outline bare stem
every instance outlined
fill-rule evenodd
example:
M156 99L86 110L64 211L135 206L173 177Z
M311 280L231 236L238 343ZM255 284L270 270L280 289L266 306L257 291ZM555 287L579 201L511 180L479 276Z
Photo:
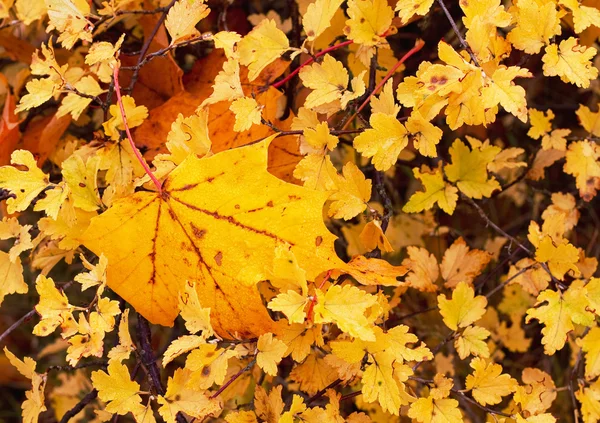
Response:
M146 161L142 156L135 144L128 125L125 111L122 100L120 87L119 80L119 67L115 66L113 73L115 88L117 99L126 133L131 147L137 159L156 187L159 194L162 194L162 186L160 182L154 175L150 169Z
M35 314L36 313L35 309L33 309L27 313L14 323L0 335L0 344L3 342L6 337L21 325L26 322L30 320Z

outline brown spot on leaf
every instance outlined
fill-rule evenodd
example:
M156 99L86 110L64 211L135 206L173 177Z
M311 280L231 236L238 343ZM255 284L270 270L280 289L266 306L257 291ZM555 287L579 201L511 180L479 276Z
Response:
M204 367L202 371L202 375L205 376L209 376L211 372L210 368L208 367Z
M222 258L223 256L222 252L219 251L214 257L214 259L218 266L221 266L222 262Z
M80 182L79 185L81 188L85 188L86 186L86 184L82 182Z
M274 205L273 201L269 201L266 206L269 207L273 207Z
M192 223L191 222L192 231L195 237L199 239L202 239L205 235L207 231L205 229L201 229L196 226Z
M317 236L315 240L315 244L317 247L320 246L323 240L322 236Z
M241 209L240 208L240 205L239 204L235 204L234 208L237 210Z

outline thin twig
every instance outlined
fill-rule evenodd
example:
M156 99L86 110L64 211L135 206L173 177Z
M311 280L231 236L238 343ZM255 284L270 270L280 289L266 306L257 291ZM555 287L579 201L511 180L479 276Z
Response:
M442 0L437 0L440 6L444 12L452 28L460 42L463 47L469 54L474 63L479 67L481 67L475 55L466 41L461 34L455 22L445 4Z
M248 365L243 368L237 373L234 375L223 385L213 394L210 397L210 399L214 399L218 396L226 389L245 372L249 370L253 367L256 362L256 359L253 359Z
M14 323L0 335L0 344L3 342L6 337L21 325L26 322L30 320L36 313L36 309L33 309L27 313Z
M533 267L538 263L534 263L534 264L528 266L520 270L515 274L499 285L486 294L485 297L489 299L489 298L509 284L512 281Z
M72 408L65 413L61 419L59 423L67 423L70 419L74 417L98 396L98 390L94 388L94 389L87 394Z
M328 390L333 388L342 383L342 379L337 379L331 383L327 386L319 391L314 395L307 400L305 404L309 404L313 402L323 396L327 391Z
M304 62L297 68L291 72L284 78L277 82L271 85L275 88L279 88L285 84L290 80L304 67L310 64L320 57L330 52L351 44L354 42L350 40L348 40L343 42L327 48L323 50L318 53L313 57Z
M156 187L159 194L162 194L162 186L160 182L154 175L150 169L145 159L141 155L135 144L128 125L125 110L123 104L120 90L119 79L119 67L115 66L113 73L113 77L115 86L115 90L117 99L126 133L131 147L137 159Z
M152 31L145 41L140 53L136 67L133 72L129 86L127 89L127 93L131 93L137 81L142 64L141 64L145 58L145 55L157 33L165 20L167 16L169 9L175 4L176 0L172 0L165 8L161 16L156 23Z

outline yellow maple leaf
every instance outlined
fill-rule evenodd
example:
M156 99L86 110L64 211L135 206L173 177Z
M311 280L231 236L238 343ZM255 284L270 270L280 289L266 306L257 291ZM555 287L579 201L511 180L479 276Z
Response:
M452 145L449 150L452 162L443 169L449 181L456 183L459 190L469 197L479 199L486 197L490 197L493 191L501 188L497 180L493 177L488 177L487 167L501 150L499 147L488 145L482 145L479 147L472 146L471 151L462 141L457 138Z
M371 110L372 114L379 113L383 113L391 116L396 117L400 110L400 106L396 104L394 96L393 86L393 82L390 78L386 83L378 96L374 96L371 100Z
M321 63L313 63L312 65L303 67L299 73L299 76L304 86L313 90L306 98L304 104L305 108L312 109L341 99L347 87L349 78L348 72L342 63L338 61L330 55L326 54Z
M559 4L563 5L570 9L572 14L575 32L579 34L592 25L600 28L600 12L597 8L583 5L575 0L560 0Z
M158 396L157 401L161 406L158 409L159 414L168 423L175 423L177 413L181 412L194 418L202 420L210 415L214 416L218 415L222 408L220 401L216 399L210 399L204 392L193 389L187 382L190 376L190 371L187 369L177 368L172 377L169 377L166 394Z
M344 31L348 38L359 44L366 46L374 46L382 44L387 44L384 37L391 25L394 14L392 9L388 4L387 0L348 0L348 6L347 13L350 19L346 20L346 25Z
M394 377L394 367L393 369L394 357L389 353L381 352L370 356L361 380L363 385L362 390L363 398L367 403L378 402L381 406L383 410L395 415L399 415L400 407L408 402L401 396L400 387Z
M324 345L324 342L322 334L322 325L316 325L309 327L303 324L287 324L283 321L279 326L278 336L288 347L286 352L286 356L291 355L292 359L297 362L303 362L310 353L312 345L315 345L319 347Z
M363 229L359 235L359 239L368 252L378 248L383 252L390 252L394 251L394 250L389 241L385 235L382 230L380 220L372 220L365 225Z
M372 341L375 339L373 328L369 326L368 321L365 315L366 310L377 302L377 297L366 292L354 286L348 285L341 286L337 285L333 285L325 293L319 289L317 291L317 303L314 309L316 323L324 323L333 322L344 332L363 340Z
M556 9L555 4L547 3L541 5L534 0L519 0L510 10L516 22L516 26L508 33L507 40L517 49L522 50L529 54L539 53L542 47L549 44L551 38L561 33L560 16Z
M204 336L190 335L185 335L176 339L170 343L168 347L163 356L162 365L165 366L179 356L200 347L202 345L206 344L206 340Z
M580 196L586 201L591 201L595 196L598 189L600 189L600 147L595 142L589 141L579 141L570 143L566 156L566 162L563 169L567 173L576 177L576 185L579 190Z
M75 366L82 358L93 356L102 357L103 354L104 340L106 332L106 328L103 316L97 312L91 312L88 319L83 313L79 315L79 320L76 326L77 334L68 339L69 346L67 350L67 360L71 366ZM115 309L118 313L118 302Z
M120 415L124 415L132 411L136 406L141 404L142 399L138 393L140 390L140 385L136 382L131 380L131 376L126 365L113 361L108 363L107 372L101 370L92 372L91 377L93 385L98 391L98 395L101 400L107 403L106 410Z
M273 333L268 333L260 336L258 340L257 347L258 353L256 357L257 365L267 373L272 376L276 376L278 371L277 366L287 351L287 345L279 339L273 337Z
M554 150L565 151L566 149L567 140L566 137L571 133L571 129L555 129L550 133L543 136L542 141L542 148L545 150L556 149Z
M195 282L188 281L185 285L183 290L179 291L179 308L181 317L184 319L186 328L192 334L202 331L202 335L205 339L213 335L213 330L210 321L210 308L203 308L199 300Z
M77 274L74 278L74 280L82 285L81 290L84 291L92 287L98 287L97 291L97 295L102 295L106 281L106 269L108 262L105 256L101 254L97 265L93 265L87 261L83 255L81 257L85 268L89 270L89 272Z
M595 136L600 136L600 105L598 105L599 111L597 112L592 112L587 106L580 104L579 108L577 109L576 114L582 127L591 134Z
M209 15L210 10L203 0L178 0L169 10L164 24L171 38L171 45L193 38L199 35L198 31L195 27L199 21Z
M577 399L581 405L581 411L584 421L588 422L596 422L600 420L600 383L598 380L588 387L581 387L575 394Z
M474 296L474 290L466 282L459 282L453 292L450 301L442 293L438 297L438 305L445 324L451 329L455 330L469 326L478 320L484 315L487 304L487 299L483 296Z
M308 393L308 395L312 395L324 388L337 379L337 373L333 367L329 366L323 358L316 354L310 354L302 363L295 366L290 374L290 379L299 384L299 389L304 392Z
M241 83L239 61L236 59L229 59L228 61L224 62L222 68L216 76L214 81L212 94L201 103L200 107L203 108L207 105L213 104L222 101L232 101L238 98L244 97L244 94Z
M301 180L306 188L322 191L335 191L338 178L337 171L334 166L329 155L315 154L307 154L296 166L293 173L294 177Z
M308 126L303 128L303 133L305 141L313 148L318 151L322 151L326 148L331 151L333 151L339 142L339 139L335 136L331 134L327 122L319 122L313 127ZM303 125L299 119L295 126L297 127ZM303 108L305 111L305 115L311 112Z
M187 280L196 282L201 307L211 308L211 322L218 335L229 337L236 333L244 338L270 331L272 324L256 288L257 282L268 278L277 245L288 243L310 281L325 270L344 267L333 251L334 236L326 229L322 217L322 207L328 195L284 182L266 172L269 139L249 146L231 150L201 159L191 156L170 174L163 185L163 193L139 192L130 197L114 202L110 209L93 220L90 227L83 237L85 245L97 254L104 253L108 259L108 285L152 322L170 325L178 313L177 294Z
M482 95L484 98L484 106L493 107L499 104L508 112L512 114L525 123L527 120L526 93L524 88L515 84L513 80L517 77L531 77L533 76L528 70L514 66L506 67L501 65L492 73L489 85L485 86L482 91Z
M74 154L62 163L62 172L64 180L67 184L70 190L70 194L72 197L74 206L86 211L92 212L97 210L102 204L99 195L97 184L97 174L99 170L100 157L96 156L91 156L85 162L81 156Z
M133 128L141 125L148 116L148 109L144 106L137 106L133 97L127 95L122 97L122 102L129 128ZM103 123L103 127L106 134L114 140L119 140L120 136L119 131L124 131L125 129L122 116L119 105L114 104L110 106L109 111L111 118L107 121Z
M405 283L414 288L424 292L435 292L439 288L435 284L439 276L439 268L436 257L424 248L409 246L407 250L408 257L403 260L402 265L407 267L410 270L405 279Z
M375 113L370 116L370 121L371 128L367 129L354 139L353 145L355 149L365 157L373 158L373 163L376 169L382 171L386 171L396 163L399 155L408 143L408 132L402 123L397 120L395 116L391 116L383 113Z
M242 39L238 44L239 60L242 65L247 66L249 70L248 79L251 82L256 79L263 69L278 58L289 49L289 42L285 33L278 29L275 20L269 19L265 19L256 26L246 35Z
M557 350L561 350L564 346L567 338L567 334L575 328L574 324L578 324L586 326L591 326L594 321L594 314L587 310L589 303L586 293L586 289L581 280L575 280L564 293L553 291L548 289L541 292L537 298L536 307L527 311L526 324L532 319L536 319L545 326L542 330L544 351L548 355L553 355Z
M441 274L445 282L445 286L449 288L453 288L460 282L471 284L475 278L479 275L492 258L490 254L484 251L476 249L470 250L463 238L459 237L444 253L444 257L440 266Z
M22 423L38 423L39 414L46 410L44 392L47 378L47 374L39 374L35 372L36 362L29 357L25 357L23 361L19 359L6 347L4 347L4 352L9 361L22 375L31 380L32 384L32 388L24 393L26 398L21 405L22 411Z
M593 327L584 338L577 340L581 348L585 355L585 377L590 380L600 375L600 328L596 327Z
M544 75L549 76L559 76L563 82L570 82L581 88L588 88L591 81L597 78L598 74L598 70L591 61L595 56L597 52L596 48L579 45L579 40L573 36L568 39L561 41L560 45L552 44L546 47L544 56L542 58Z
M502 366L494 363L487 363L483 358L475 358L470 362L470 366L474 369L472 374L468 375L466 379L466 389L472 390L473 398L480 404L484 406L488 404L494 405L501 402L503 396L506 396L514 392L518 384L516 380L511 377L507 374L502 374Z
M521 410L526 411L533 415L542 413L550 408L557 396L556 387L552 378L549 374L539 369L527 367L522 371L522 378L524 386L518 386L515 391L514 396L514 400L521 408Z
M318 37L330 26L331 20L343 2L343 0L317 0L313 3L309 4L305 12L302 16L302 22L308 41L313 41Z
M398 12L398 16L402 23L406 23L416 14L421 16L425 16L429 11L431 7L435 0L399 0L396 4L395 10Z
M263 106L259 105L255 99L250 97L245 97L234 100L230 106L230 110L235 114L235 122L233 130L237 132L241 132L249 130L254 125L261 123L261 115Z
M289 323L303 323L306 317L306 313L304 309L306 305L309 301L307 297L299 294L294 291L290 290L280 294L270 301L268 305L268 308L274 311L280 311L285 315Z
M329 207L328 213L330 217L347 220L351 219L366 209L367 203L371 197L371 180L366 178L360 169L353 162L347 162L342 169L342 175L338 175L336 182L336 190L329 198L332 202Z
M0 254L0 274L1 278L0 287L0 305L1 305L6 295L17 293L20 294L28 293L28 286L25 282L23 276L23 269L20 258L18 256L13 262L8 253L2 251Z
M457 400L447 398L439 399L430 396L425 398L420 398L416 401L412 403L408 412L409 417L421 423L459 423L464 421L460 410L458 407L459 404Z
M39 274L36 283L36 289L41 298L35 308L37 313L41 316L41 320L33 329L34 334L40 336L46 336L53 332L59 325L65 328L69 327L73 324L74 320L72 313L74 306L70 305L65 294L57 289L52 279Z
M557 245L550 236L544 236L536 250L536 261L543 263L547 263L549 269L553 276L560 280L564 280L564 274L570 271L577 277L580 273L576 265L579 260L579 251L571 244L565 240Z
M16 197L10 198L6 201L8 212L12 214L16 212L25 210L31 203L49 184L48 175L43 172L39 169L33 156L28 150L16 150L11 155L11 164L23 166L28 170L19 170L12 166L4 166L0 168L0 187L9 191Z
M402 208L403 212L414 213L430 209L437 203L440 208L450 215L454 212L458 198L458 189L455 187L445 182L441 168L439 167L432 171L427 170L421 171L417 168L412 169L414 176L421 181L425 190L414 193L406 204Z
M118 332L119 344L110 350L108 354L109 361L114 360L121 362L129 357L131 352L136 350L136 347L131 338L129 330L129 309L126 309L122 314L120 319Z
M529 111L529 121L531 126L527 134L534 139L538 139L544 135L549 133L552 129L552 121L555 117L553 111L549 110L545 112L530 108Z
M406 123L406 128L409 132L409 136L413 141L415 148L417 148L422 155L430 157L437 157L437 153L436 146L442 138L442 130L423 118L423 116L417 111L413 111Z
M192 371L188 384L202 390L208 389L214 384L222 385L226 377L230 359L239 356L237 351L229 349L219 349L216 345L208 344L204 344L190 353L186 361L185 367Z
M178 165L182 163L188 155L193 154L202 157L208 154L211 149L211 141L209 137L208 122L208 109L200 109L194 114L184 118L182 114L178 115L175 121L171 124L171 128L167 136L166 146L171 153L168 159Z
M464 360L466 358L471 355L487 358L490 356L489 348L485 340L490 336L490 332L484 328L476 326L468 326L456 339L454 344L460 358Z
M50 21L47 31L57 29L60 33L58 40L66 49L71 49L78 40L82 40L92 42L92 32L94 28L93 24L86 18L90 13L90 5L84 0L45 0L47 11Z

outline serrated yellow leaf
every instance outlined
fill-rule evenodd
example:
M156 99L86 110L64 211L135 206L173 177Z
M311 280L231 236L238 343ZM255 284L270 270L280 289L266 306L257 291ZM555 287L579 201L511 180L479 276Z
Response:
M314 63L301 69L299 76L304 86L313 90L306 98L304 104L305 108L312 109L341 99L343 94L346 90L349 78L348 72L342 63L338 61L328 54L326 54L321 63Z
M429 253L428 249L410 246L407 249L408 257L403 260L402 265L410 269L405 281L408 285L420 291L427 292L435 292L438 288L435 284L439 276L439 267L436 259L434 255Z
M96 156L90 156L85 163L81 156L74 154L62 163L62 172L64 180L69 187L74 202L74 206L86 211L92 212L97 210L102 204L99 196L97 184L97 174L99 170L100 157Z
M368 364L364 371L361 381L363 385L362 392L364 401L368 403L377 402L381 405L382 409L394 415L399 415L400 407L406 404L400 393L400 388L393 375L394 370L393 368L394 358L390 353L382 352L370 356Z
M330 134L329 127L327 122L321 122L312 127L307 127L303 128L303 133L305 141L315 150L322 151L326 148L332 152L340 141L336 136ZM296 125L303 125L297 121ZM311 113L307 111L304 113Z
M394 96L393 82L390 78L386 83L378 96L374 96L370 102L371 106L371 110L372 114L381 113L396 117L400 110L400 106L396 104Z
M272 376L276 376L278 371L277 366L283 357L287 350L287 347L285 343L278 339L274 338L272 333L268 333L260 336L257 345L258 353L256 357L257 365L267 373Z
M224 383L230 359L239 355L235 350L218 348L213 344L202 344L188 355L185 366L188 369L192 372L189 378L188 385L204 390L208 389L215 383L219 385Z
M20 294L28 293L28 286L25 282L23 276L23 268L19 257L12 261L8 253L2 251L0 255L0 305L1 305L6 295L17 293Z
M32 380L35 374L36 363L33 359L29 357L25 357L23 361L18 358L5 346L3 350L11 365L16 368L19 373L25 377Z
M596 48L579 45L579 40L573 36L568 39L561 41L560 45L552 44L546 47L544 56L542 58L544 75L549 76L559 76L563 82L570 82L581 88L588 88L591 81L598 77L598 70L591 61L595 56L597 52Z
M119 344L113 348L108 353L109 360L114 360L121 362L129 357L131 352L136 350L136 347L131 338L129 330L129 309L126 309L122 314L120 319L118 332Z
M396 4L395 10L398 12L398 16L403 24L405 24L416 14L422 16L426 16L434 2L434 0L399 0Z
M380 220L372 220L365 225L363 229L359 235L359 239L363 246L369 251L379 248L383 252L390 252L394 251L394 250L389 241L385 235L382 230Z
M210 308L203 308L198 297L196 285L194 281L188 281L185 285L183 290L179 292L179 308L181 317L184 319L186 328L192 334L202 331L201 336L207 338L213 335L213 331L210 320Z
M73 92L69 92L66 97L62 101L57 113L58 117L63 116L70 113L74 120L78 120L82 112L92 103L93 99L88 97L83 97ZM93 96L97 96L103 92L102 88L94 78L90 76L85 76L73 85L75 89L84 94Z
M108 364L107 372L101 370L92 372L91 377L93 385L98 391L98 395L101 400L107 403L106 410L120 415L124 415L133 410L137 405L141 404L141 398L139 394L140 386L137 382L131 380L131 376L127 367L120 363L113 361Z
M536 308L532 308L527 311L526 324L533 319L537 319L544 327L541 332L543 336L542 343L544 346L544 350L547 355L553 355L557 350L561 350L564 346L567 338L567 334L575 328L574 324L578 324L586 326L591 326L594 321L594 314L587 310L589 303L586 294L586 290L581 280L575 280L564 293L561 293L548 289L540 293L537 299Z
M296 365L290 374L290 379L295 382L299 383L300 389L302 391L312 395L328 386L331 383L337 379L337 373L334 368L328 365L326 361L321 357L315 354L310 354L305 361L300 364Z
M430 157L437 157L437 153L436 146L441 139L443 131L425 119L423 117L418 111L413 111L406 123L406 128L409 132L409 136L413 141L414 145L422 155Z
M198 31L195 27L199 21L208 16L210 10L203 0L178 0L169 10L164 24L171 38L171 45L193 38L199 35Z
M597 105L597 108L599 108L599 112L592 112L587 106L580 104L579 108L577 109L576 114L582 127L591 134L595 136L600 136L600 104Z
M268 308L274 311L281 311L287 318L289 323L303 323L306 317L306 313L304 309L308 301L307 297L301 295L294 291L290 290L280 294L270 301L268 305Z
M73 321L72 310L75 308L69 304L68 299L65 294L57 289L52 279L39 274L36 283L36 289L41 298L35 308L37 313L41 316L41 320L33 329L34 334L40 336L46 336L53 332L59 325L70 326Z
M566 156L566 162L563 168L565 173L572 175L576 178L576 185L579 190L580 195L584 201L591 201L595 196L598 189L600 189L600 146L594 142L590 141L579 141L570 143Z
M565 151L566 149L567 140L566 137L571 133L571 129L555 129L550 133L543 136L542 141L542 148L545 150L556 149L554 150Z
M342 175L338 175L336 182L336 191L328 198L332 202L329 207L328 214L330 217L347 220L351 219L365 210L371 197L371 180L366 178L359 168L353 162L347 162L342 169Z
M286 356L291 355L292 359L297 362L303 362L310 353L312 345L323 346L324 342L322 334L322 325L315 325L311 327L307 327L303 324L286 324L284 321L279 324L278 338L284 342L287 346Z
M299 162L294 170L293 176L303 182L304 187L315 190L322 191L334 191L336 188L336 183L338 179L338 175L329 155L313 154L309 154Z
M57 90L57 87L54 81L50 78L42 78L29 81L26 86L28 93L21 98L18 105L15 109L15 114L41 105L51 99Z
M317 0L313 3L309 4L305 12L302 16L302 21L303 27L309 41L313 41L322 34L325 30L329 28L332 19L334 15L338 10L343 1L344 0Z
M176 414L180 412L197 419L202 420L210 415L214 416L218 415L222 408L222 405L218 399L210 399L204 392L192 389L187 382L190 376L190 371L187 369L177 368L173 376L168 379L167 390L164 396L158 395L157 402L161 405L158 410L162 418L168 423L176 423Z
M419 398L416 402L412 403L408 412L409 417L421 423L459 423L463 422L462 413L458 407L459 403L455 400L446 398L442 399L435 399L431 396L426 398Z
M590 26L600 27L600 11L595 7L586 6L581 4L576 0L559 0L559 4L565 6L571 10L572 14L575 32L579 34Z
M474 290L466 282L459 282L456 286L452 293L452 297L449 301L442 293L438 297L438 305L445 324L451 329L454 330L468 326L480 319L485 314L487 303L487 299L483 296L474 296Z
M90 6L88 2L84 0L45 0L45 3L50 21L47 30L48 32L56 28L60 33L58 40L66 49L71 49L76 42L80 40L92 42L92 32L94 28L93 24L86 18L90 13Z
M522 373L522 378L524 386L517 386L514 396L514 401L519 404L523 412L528 412L533 415L545 412L550 407L557 396L556 387L552 378L549 374L541 370L534 368L525 368Z
M372 327L369 327L367 318L365 316L366 310L377 302L378 298L354 286L348 285L343 286L333 285L324 294L319 288L317 291L317 303L314 309L316 323L326 323L331 322L336 323L340 330L362 340L371 341L376 340Z
M224 419L228 423L258 423L257 417L254 411L236 411L226 415Z
M194 114L184 118L182 114L178 115L176 120L171 125L171 129L167 136L166 146L171 153L168 159L177 165L181 164L189 154L194 154L199 157L207 155L211 149L211 141L209 137L208 124L208 109L200 109Z
M185 335L178 338L171 342L168 347L163 356L162 364L164 368L168 363L169 363L179 356L195 349L202 345L206 344L206 340L204 336L190 335Z
M212 38L215 44L215 48L219 48L223 49L227 59L237 59L238 57L237 48L236 44L242 39L241 35L235 32L231 31L219 31L218 33L214 34Z
M235 122L233 130L237 132L241 132L249 130L254 125L261 123L261 115L263 106L259 105L254 98L248 97L245 97L234 100L230 106L230 110L235 114Z
M579 260L579 251L565 239L564 242L557 245L550 236L544 236L536 250L535 260L541 263L547 263L549 269L553 276L560 280L564 280L564 276L569 270L577 277L580 273L576 265Z
M370 118L370 123L371 127L355 138L353 143L356 150L366 157L371 158L376 169L382 171L386 171L395 164L399 155L408 143L408 132L402 123L397 120L396 117L381 113L373 113Z
M539 4L534 0L520 0L510 10L517 25L508 34L507 39L516 48L524 51L529 54L539 53L542 47L550 43L550 39L557 35L561 34L560 19L555 4L551 3Z
M474 358L469 365L474 369L473 373L467 376L465 384L467 389L472 390L473 398L480 404L484 406L488 404L494 405L501 402L503 396L506 396L514 392L518 384L516 380L511 377L507 374L502 374L502 366L494 363L486 363L486 360L479 358Z
M144 106L137 106L133 97L127 95L122 97L122 101L129 128L133 128L141 125L148 116L148 109ZM119 131L124 131L125 129L119 105L114 104L110 106L109 111L111 118L107 121L103 123L104 130L107 136L114 140L119 140L120 136Z
M552 121L554 118L554 114L551 109L545 112L534 109L529 109L529 122L531 126L527 134L534 139L538 139L552 130Z
M419 341L417 336L409 332L409 327L405 325L399 325L385 332L385 339L389 344L385 349L386 351L393 355L396 360L402 360L406 362L418 361L417 362L432 360L433 358L433 354L422 341L418 346L409 346L406 344L413 344Z
M207 105L213 104L222 101L232 101L236 99L244 97L244 93L241 85L239 61L236 59L229 59L228 61L224 62L222 68L215 78L212 94L201 103L200 107L203 108Z
M585 377L590 380L600 375L600 328L594 326L583 339L577 341L585 355Z
M445 173L450 181L456 183L457 187L466 195L471 198L480 199L484 197L490 197L493 191L501 188L497 180L493 177L488 177L487 168L488 164L492 162L501 149L495 146L489 145L478 148L474 146L471 151L461 140L456 139L449 150L452 162L444 168Z
M348 38L359 44L366 46L374 46L380 44L385 43L385 35L391 25L394 14L392 9L388 4L387 0L348 0L348 6L347 13L350 19L346 21L346 27L344 31Z
M485 340L490 336L490 332L484 328L476 326L468 326L455 340L454 344L460 358L464 360L466 358L470 355L486 358L490 356L489 348Z
M470 250L463 238L459 237L444 253L444 257L440 266L441 274L445 282L445 286L449 288L453 288L460 282L471 284L475 278L479 275L493 257L488 252L476 249Z
M441 169L439 167L432 171L425 171L421 172L417 167L412 170L415 178L420 179L425 191L420 191L413 194L407 203L403 206L402 210L407 213L415 213L431 209L437 203L440 208L448 214L452 215L455 209L458 198L458 189L455 187L445 182Z
M531 77L533 76L528 70L514 66L506 67L501 65L492 74L489 85L483 88L482 93L484 100L484 106L493 107L499 104L508 112L512 114L525 123L527 120L526 93L524 88L515 84L513 80L517 77Z
M239 60L242 65L247 66L249 70L248 79L251 82L256 79L263 69L278 58L289 49L289 42L287 37L277 26L275 21L271 19L265 19L255 27L246 35L242 39L238 44Z

